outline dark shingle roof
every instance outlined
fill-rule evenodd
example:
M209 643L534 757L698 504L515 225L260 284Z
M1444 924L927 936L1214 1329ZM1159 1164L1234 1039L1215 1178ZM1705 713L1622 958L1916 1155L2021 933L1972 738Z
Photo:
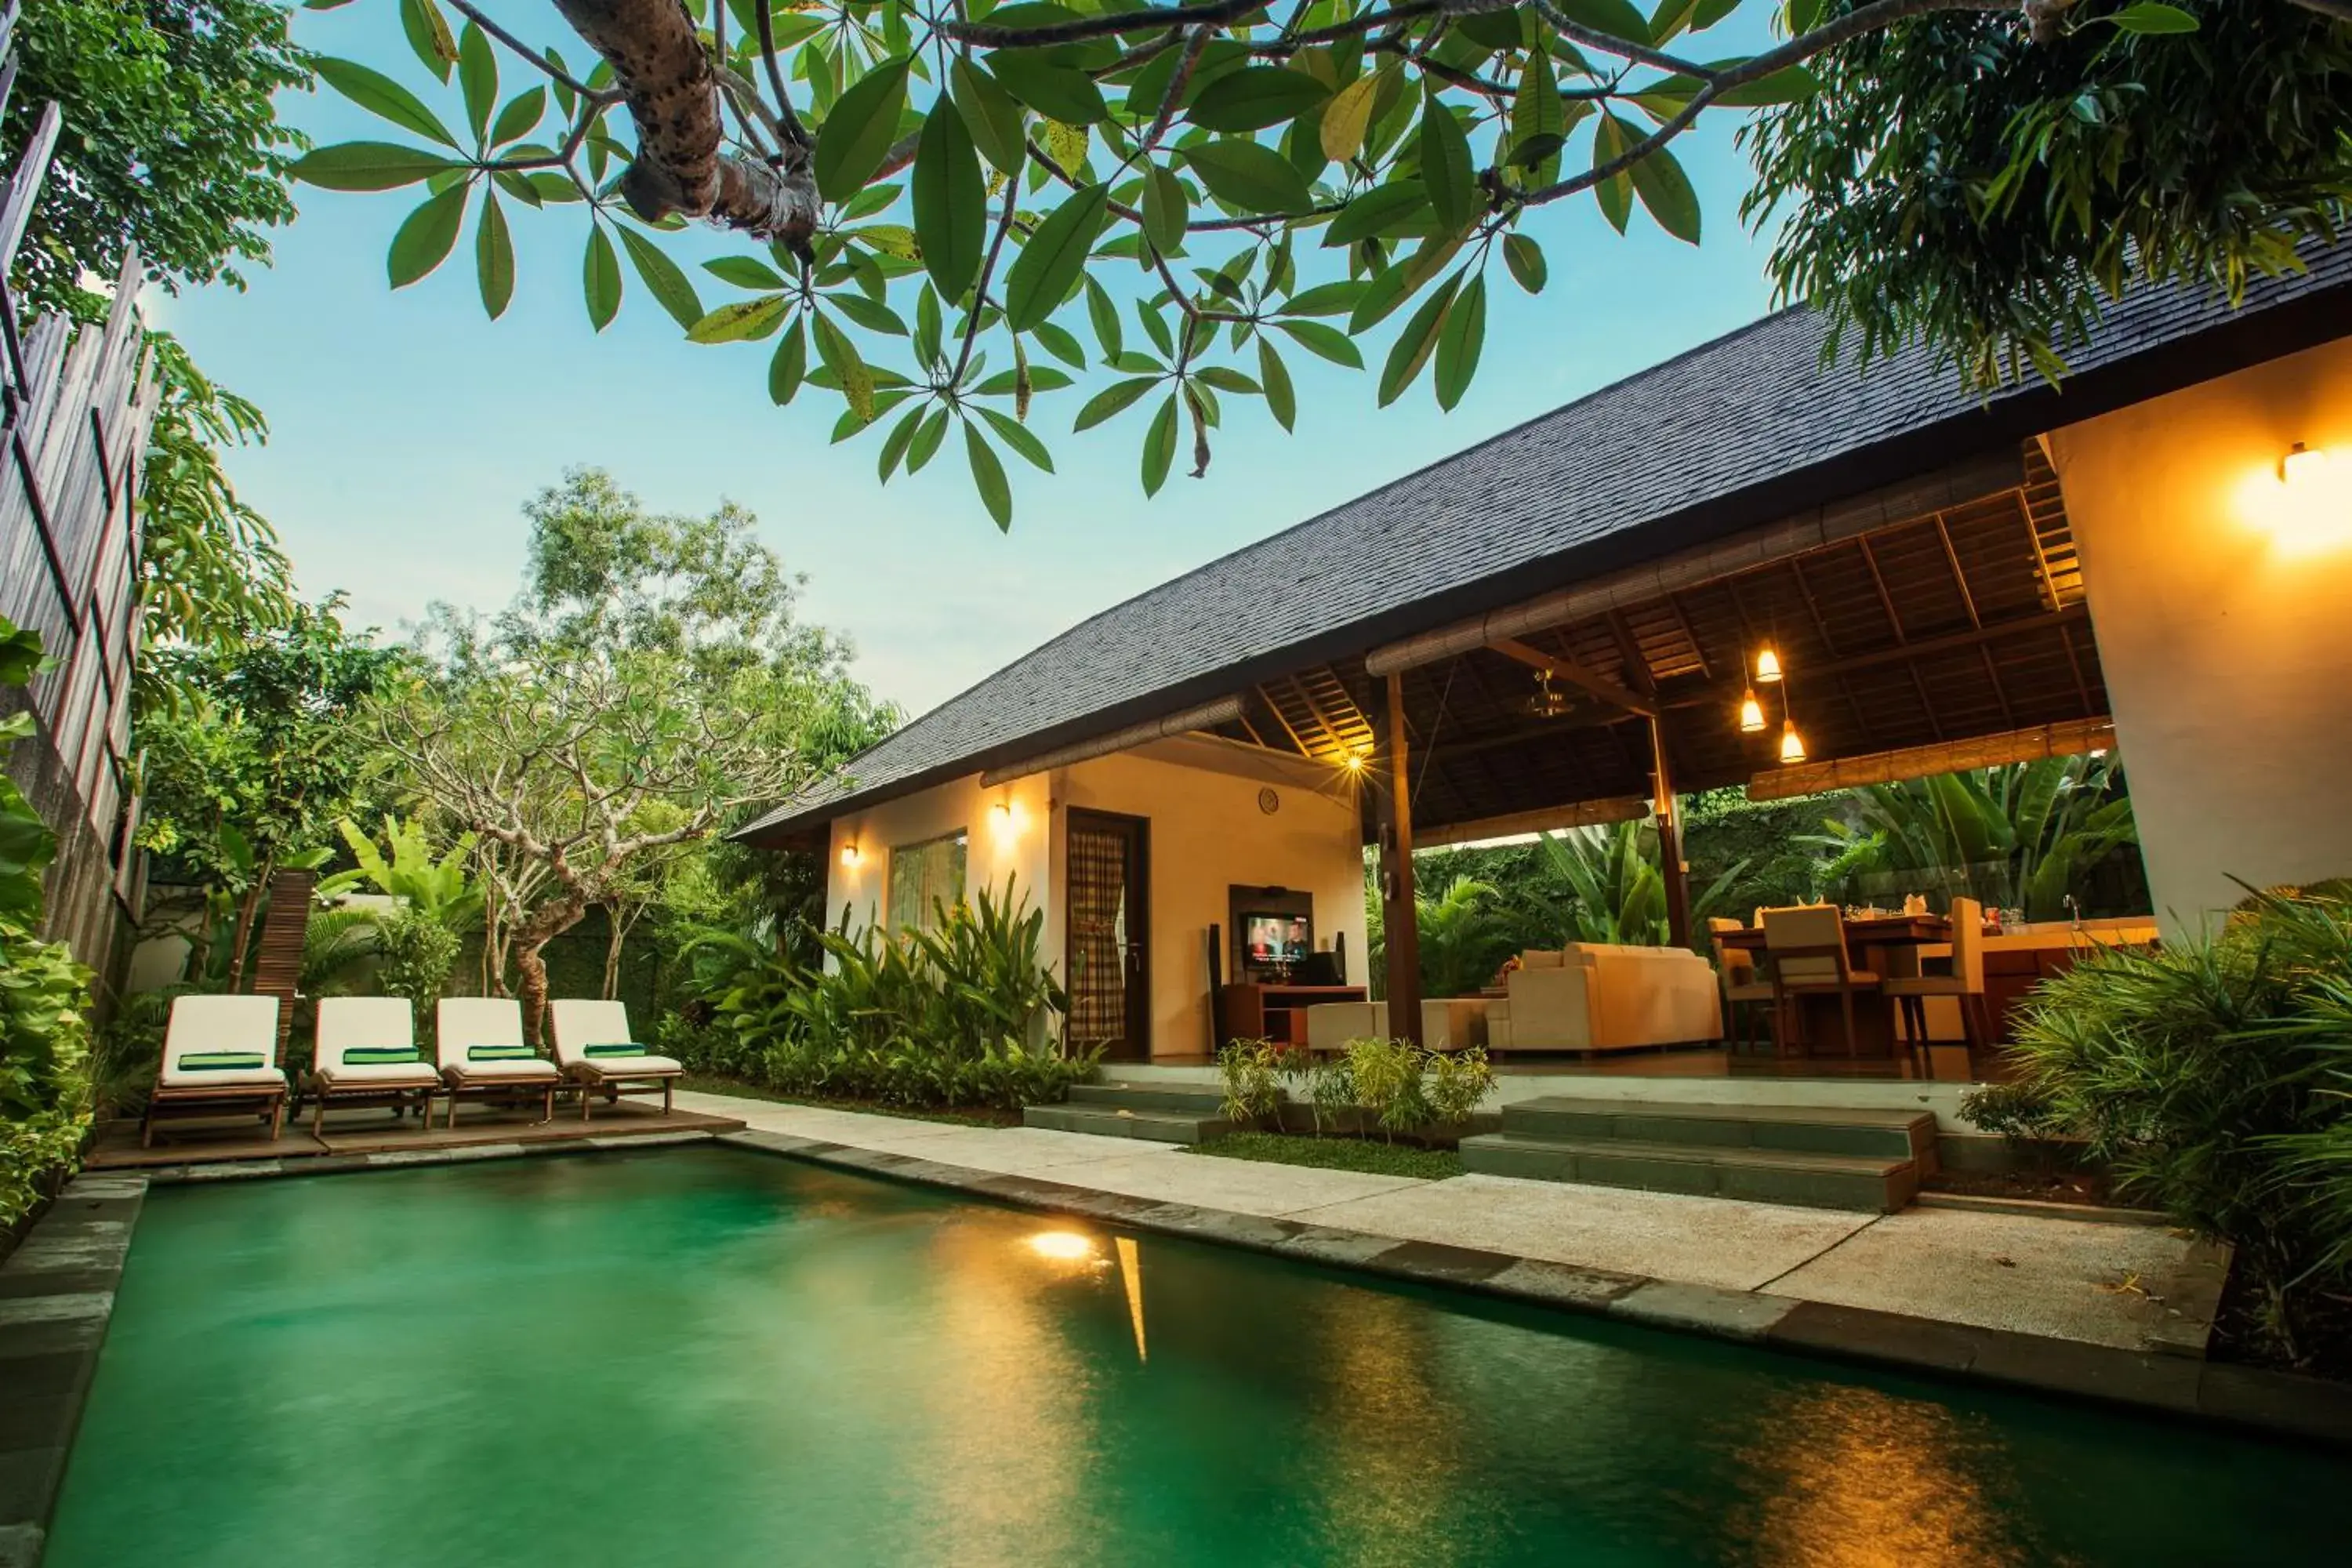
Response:
M1263 674L1318 661L1554 587L1566 581L1909 477L1966 455L2352 331L2352 245L2319 254L2307 276L2257 285L2238 312L2202 290L2141 289L2110 311L2059 392L2037 383L1981 400L1917 347L1858 374L1849 364L1822 367L1822 321L1804 309L1782 311L1595 393L1097 615L933 710L737 835L767 841L850 807L1230 692Z

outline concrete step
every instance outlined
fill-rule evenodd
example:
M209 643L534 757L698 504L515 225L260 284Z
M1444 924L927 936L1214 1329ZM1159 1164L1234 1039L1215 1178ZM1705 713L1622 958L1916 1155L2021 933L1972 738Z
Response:
M1231 1124L1221 1117L1197 1115L1186 1111L1115 1107L1098 1104L1072 1103L1057 1105L1032 1105L1024 1109L1024 1124L1029 1127L1180 1144L1195 1144L1221 1137L1231 1131Z
M1465 1137L1459 1147L1466 1172L1825 1208L1894 1213L1909 1205L1918 1187L1918 1164L1909 1160L1741 1147L1648 1142L1620 1139L1537 1139L1503 1133Z
M1545 1097L1504 1106L1501 1130L1504 1136L1570 1142L1624 1142L1706 1149L1744 1148L1911 1162L1928 1171L1935 1167L1937 1121L1928 1111L1615 1100Z
M1223 1093L1219 1088L1177 1084L1132 1084L1115 1080L1072 1085L1068 1096L1070 1103L1214 1117L1222 1114Z

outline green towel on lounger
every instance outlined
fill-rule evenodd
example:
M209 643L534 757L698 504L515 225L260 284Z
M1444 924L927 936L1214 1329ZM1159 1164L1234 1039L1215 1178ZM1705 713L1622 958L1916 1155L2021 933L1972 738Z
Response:
M467 1059L474 1061L531 1059L535 1054L530 1047L521 1045L489 1045L468 1047Z
M583 1056L592 1058L603 1057L632 1057L651 1054L646 1046L635 1043L604 1043L587 1045L583 1049Z
M343 1052L343 1064L347 1066L368 1065L413 1064L420 1062L420 1054L413 1047L350 1047Z
M178 1058L177 1065L182 1070L235 1070L259 1068L268 1066L267 1057L259 1053L221 1052L186 1053Z

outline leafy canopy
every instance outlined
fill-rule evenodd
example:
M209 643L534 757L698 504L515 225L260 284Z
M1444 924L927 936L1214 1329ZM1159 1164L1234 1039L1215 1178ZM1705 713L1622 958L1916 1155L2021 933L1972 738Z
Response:
M2292 263L2285 241L2336 220L2301 197L2332 189L2347 111L2318 96L2343 43L2346 0L1661 0L1646 14L1626 0L1307 0L1288 8L1235 0L1123 8L1118 0L990 5L987 0L554 0L576 37L516 33L468 0L369 0L399 5L415 61L321 59L321 79L389 123L387 137L314 150L296 168L310 184L344 191L423 190L386 257L392 286L413 284L467 247L486 311L502 314L518 285L511 223L568 206L587 217L578 276L590 321L608 325L632 284L698 344L758 344L772 401L789 405L811 386L842 399L835 440L871 431L882 481L957 448L991 517L1008 527L1013 505L1005 454L1050 473L1046 425L1084 431L1117 419L1139 435L1141 485L1156 494L1181 458L1202 474L1223 421L1254 401L1290 428L1299 353L1375 373L1382 405L1426 380L1442 408L1457 405L1480 364L1496 268L1530 294L1548 286L1543 210L1587 198L1622 232L1635 216L1696 244L1702 212L1672 144L1709 110L1763 113L1759 218L1782 200L1799 207L1780 282L1863 321L1871 347L1919 327L1978 363L1981 339L2053 363L2045 339L2126 271L2232 280ZM2144 87L2224 61L2278 66L2299 40L2326 58L2286 65L2295 102L2226 139L2160 124L2173 106ZM1837 223L1856 185L1909 188L1906 172L1930 163L1966 190L1998 184L1993 197L1935 224L1893 202ZM2090 206L2141 210L2195 237L2125 252L2081 195L2110 186ZM1888 304L1870 300L1865 257L1929 242L1958 289L1930 268L1877 273L1915 291ZM675 234L694 219L739 232L752 243L690 271L673 256ZM1913 95L1962 136L1899 125ZM2016 251L2041 288L2021 308L2008 298ZM1909 62L1894 92L1865 79L1881 59ZM2196 193L2244 184L2244 201L2215 211ZM1076 411L1047 417L1039 400L1067 391Z

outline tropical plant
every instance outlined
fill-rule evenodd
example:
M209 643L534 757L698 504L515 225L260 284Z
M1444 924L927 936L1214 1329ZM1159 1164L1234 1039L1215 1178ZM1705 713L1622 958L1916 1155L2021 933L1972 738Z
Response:
M442 994L459 952L460 938L444 921L411 907L395 910L379 921L377 942L380 955L376 981L383 994L408 998L417 1018L428 1016Z
M381 953L380 927L382 917L374 910L345 907L311 910L304 929L304 948L299 971L301 993L310 996L352 994L355 972Z
M1349 1057L1344 1053L1339 1057L1307 1064L1303 1070L1303 1081L1317 1135L1343 1121L1357 1109L1357 1097Z
M1494 1071L1484 1047L1471 1047L1457 1051L1429 1053L1423 1095L1433 1122L1444 1126L1456 1126L1467 1121L1493 1088Z
M1370 1118L1391 1142L1396 1131L1416 1129L1432 1120L1430 1107L1423 1091L1423 1053L1406 1039L1364 1038L1347 1041L1344 1049L1354 1106Z
M1657 831L1649 822L1627 821L1612 826L1591 826L1540 835L1539 845L1553 875L1574 893L1567 940L1601 944L1664 945L1670 939L1665 889L1658 865ZM1725 870L1690 901L1690 916L1695 931L1721 906L1748 863L1744 858Z
M1511 946L1511 933L1498 909L1499 889L1491 883L1463 875L1453 878L1436 898L1416 897L1417 927L1423 991L1425 995L1444 997L1474 994L1488 983Z
M467 866L477 843L474 834L460 835L447 850L436 857L433 843L419 816L414 815L404 820L387 814L382 818L384 847L381 848L347 816L336 825L357 866L322 879L316 889L320 899L335 899L364 884L401 901L404 907L457 931L471 931L480 921L484 895L479 881L467 874Z
M2118 758L2110 754L2041 760L1863 787L1847 796L1856 820L1828 819L1823 832L1802 840L1825 855L1820 886L1832 893L1858 875L1945 878L2000 907L2023 907L2030 920L2057 919L2086 874L2115 849L2138 841Z
M1649 16L1622 0L1538 0L1527 6L1314 0L1276 16L1256 0L1105 12L1066 5L923 8L898 0L848 0L818 12L754 0L557 0L554 9L599 61L578 69L541 29L520 34L469 0L400 0L417 64L457 93L446 112L386 74L395 62L320 59L320 79L400 134L314 150L296 174L331 190L426 189L389 247L391 284L412 285L449 258L471 216L475 278L488 315L506 310L517 283L509 215L585 208L585 310L600 331L620 310L626 266L690 342L763 344L769 396L782 405L811 384L844 398L835 438L874 429L882 479L929 464L957 426L976 490L1000 527L1013 510L1001 450L1052 471L1028 415L1096 362L1112 373L1075 416L1081 432L1140 405L1142 486L1156 493L1187 446L1195 476L1237 401L1258 397L1286 429L1297 402L1284 349L1362 368L1361 339L1391 317L1401 322L1378 376L1383 405L1428 373L1442 408L1458 404L1480 363L1496 261L1528 293L1545 288L1544 209L1587 194L1621 232L1637 205L1676 239L1698 242L1702 208L1671 145L1710 110L1820 103L1786 135L1805 153L1773 162L1759 197L1814 203L1834 245L1797 226L1819 264L1790 270L1787 286L1841 300L1839 264L1862 247L1904 249L1926 216L1895 205L1852 239L1833 226L1881 142L1844 129L1844 97L1892 114L1843 61L1869 39L1940 27L1908 57L1940 67L1938 115L1969 130L1967 161L1935 188L1937 237L1965 277L2011 278L2021 250L2041 290L2084 312L2126 277L2227 283L2292 267L2291 237L2333 226L2345 163L2341 23L2351 0L1668 0ZM1957 351L2038 331L1996 287L1923 292L1907 307ZM700 285L674 258L675 233L695 220L749 237L751 252L707 260ZM2233 67L2188 100L2201 112L2174 132L2171 104L2135 87L2211 68ZM2249 126L2224 95L2244 81L2281 84L2295 107ZM2154 202L2166 217L2123 247L2083 214ZM1937 145L1887 137L1916 165ZM2233 199L2164 201L2175 188ZM2096 141L2067 116L2095 115Z
M1221 1115L1237 1125L1277 1124L1285 1093L1284 1081L1290 1069L1287 1053L1265 1038L1232 1040L1220 1049L1217 1058L1223 1087Z
M2352 1163L2341 1158L2352 1137L2352 907L2338 893L2257 894L2211 940L2186 940L2148 951L2120 948L2100 952L2046 981L2025 1001L2012 1048L2020 1082L1997 1101L1980 1096L1969 1110L1992 1111L2004 1131L2085 1139L2087 1157L2111 1171L2122 1194L2162 1209L2179 1225L2233 1244L2272 1346L2292 1361L2307 1349L2300 1329L2316 1291L2337 1289L2352 1271Z

